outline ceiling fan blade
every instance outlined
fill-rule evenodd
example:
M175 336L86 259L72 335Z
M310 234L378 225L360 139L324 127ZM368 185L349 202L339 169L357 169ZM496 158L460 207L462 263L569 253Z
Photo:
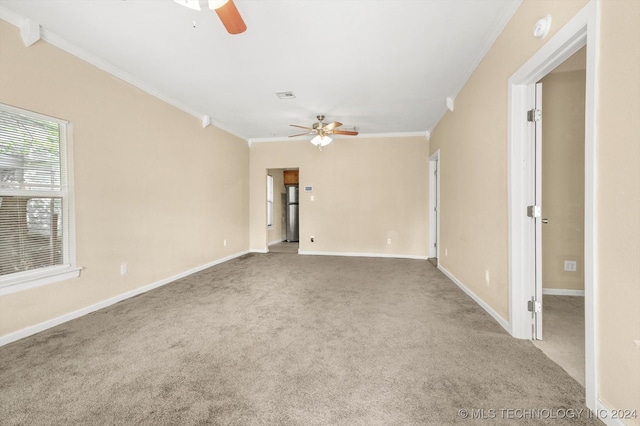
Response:
M215 10L216 13L222 22L226 29L230 34L238 34L243 32L247 29L246 25L232 0L228 0L228 2L221 7Z
M333 122L323 126L323 129L326 131L332 130L343 125L339 122Z
M313 134L313 132L306 132L304 133L303 133L291 135L287 136L290 137L302 136L304 135Z
M311 128L292 124L289 125L292 127L293 127L305 129L312 131L315 129Z
M351 135L353 136L358 135L358 132L356 131L338 130L334 130L330 133L334 134Z

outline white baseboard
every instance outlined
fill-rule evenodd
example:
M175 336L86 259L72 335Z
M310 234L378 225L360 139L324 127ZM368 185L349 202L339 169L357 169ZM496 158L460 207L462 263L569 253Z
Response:
M253 253L267 253L269 252L268 248L263 248L265 249L251 249L250 252Z
M86 307L40 323L32 326L27 327L0 337L0 346L2 346L43 331L61 324L83 316L114 304L127 299L149 291L185 277L192 274L225 262L249 253L249 251L245 251L229 256L225 257L191 269L173 276L161 280L110 298Z
M392 258L401 258L412 259L427 260L427 256L410 255L402 254L363 253L351 252L328 252L316 251L298 250L298 254L305 255L337 256L362 257Z
M626 424L623 420L619 418L624 410L613 410L616 414L620 412L620 415L614 415L610 409L605 406L602 402L598 400L597 405L597 411L592 413L592 418L597 418L599 419L608 426L625 426ZM640 413L636 414L640 415Z
M545 295L551 295L574 296L579 296L584 297L585 293L585 290L565 289L543 288L542 290L542 294Z
M436 267L445 275L450 279L461 289L468 295L477 303L490 315L512 336L511 327L508 321L507 321L472 291L455 277L453 274L440 265Z
M286 239L278 239L268 242L268 244L269 246L274 244L278 244L286 241Z

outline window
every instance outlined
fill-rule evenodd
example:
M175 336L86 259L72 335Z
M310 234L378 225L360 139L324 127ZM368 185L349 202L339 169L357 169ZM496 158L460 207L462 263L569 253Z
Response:
M274 204L273 183L273 179L272 175L267 175L267 227L273 227L274 211Z
M78 276L80 271L75 266L72 232L73 228L69 171L70 158L67 137L67 123L61 120L0 104L0 295Z

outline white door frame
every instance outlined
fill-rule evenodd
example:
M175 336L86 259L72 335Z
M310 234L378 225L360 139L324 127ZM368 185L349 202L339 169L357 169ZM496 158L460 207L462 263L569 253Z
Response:
M439 215L440 203L440 172L439 155L440 151L436 150L429 158L429 252L428 258L439 258L439 245L440 223ZM434 174L436 177L434 180Z
M596 268L596 212L595 207L596 185L596 137L597 73L599 34L599 1L592 0L535 53L526 63L511 76L508 82L509 113L508 124L508 189L509 221L508 227L510 328L514 338L531 339L531 314L527 309L527 303L532 297L535 286L533 281L535 264L534 257L533 220L526 215L526 206L534 204L533 171L534 160L530 148L532 135L527 130L526 112L532 106L531 87L544 76L586 44L587 56L586 67L585 138L585 247L584 259L585 281L585 374L586 406L593 410L598 408L598 388L595 302L597 281Z

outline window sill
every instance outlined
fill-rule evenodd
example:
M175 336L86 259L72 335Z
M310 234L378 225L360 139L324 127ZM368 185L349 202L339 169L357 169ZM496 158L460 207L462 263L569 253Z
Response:
M30 289L62 281L79 277L81 268L68 265L62 265L43 269L13 274L0 278L0 296L11 294Z

